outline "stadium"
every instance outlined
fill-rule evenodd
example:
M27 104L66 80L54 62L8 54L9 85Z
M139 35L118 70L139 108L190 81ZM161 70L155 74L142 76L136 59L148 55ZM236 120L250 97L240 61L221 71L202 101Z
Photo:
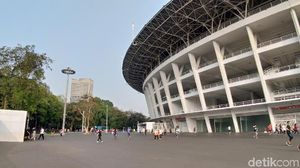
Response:
M201 132L205 133L224 132L230 126L235 133L253 131L253 125L257 125L259 131L263 131L269 126L274 131L279 124L283 125L290 120L292 124L300 122L300 5L300 0L171 0L145 25L130 45L125 56L122 69L124 78L131 87L145 95L149 113L151 120L163 124L166 129L173 129L178 125L183 132Z

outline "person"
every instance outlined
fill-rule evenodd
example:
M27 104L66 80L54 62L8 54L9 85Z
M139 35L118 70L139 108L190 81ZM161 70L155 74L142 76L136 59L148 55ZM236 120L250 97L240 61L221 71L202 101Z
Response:
M299 133L298 130L297 123L295 123L293 127L293 130L294 134L298 134Z
M287 121L286 129L286 133L287 133L289 139L288 140L286 143L287 146L292 146L291 141L293 140L293 136L291 128L290 123L291 122Z
M282 129L282 125L280 123L279 126L279 131L281 135L283 133Z
M43 126L40 130L40 134L38 138L39 141L42 136L43 141L44 139L44 130Z
M300 151L300 143L297 147L297 150Z
M231 134L231 128L230 124L227 128L228 130L228 134Z
M97 137L98 135L97 139L97 143L101 142L102 143L103 142L102 137L102 131L99 129L97 132Z
M279 132L279 128L278 124L276 124L275 129L275 133L277 134L281 133Z
M147 135L147 129L145 127L144 135Z
M60 136L63 136L63 129L60 129Z
M284 135L286 132L287 127L284 123L282 126L282 131Z
M33 129L32 136L32 140L35 141L36 139L36 131L34 127Z
M131 134L131 130L129 126L127 129L127 132L128 140L130 140Z
M175 130L175 134L177 139L179 138L180 130L179 126L176 126Z
M256 140L258 137L258 129L256 125L253 126L254 132L254 136L253 136Z
M116 141L117 135L117 130L118 129L114 128L113 133L114 138Z
M154 131L154 140L159 140L159 130L157 129L155 130Z

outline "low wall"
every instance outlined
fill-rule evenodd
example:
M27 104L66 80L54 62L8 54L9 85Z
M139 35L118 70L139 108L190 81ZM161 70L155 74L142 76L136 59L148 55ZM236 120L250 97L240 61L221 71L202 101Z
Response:
M1 141L6 142L23 142L24 138L24 134L26 121L27 113L26 111L8 110L1 110L0 108L0 143Z

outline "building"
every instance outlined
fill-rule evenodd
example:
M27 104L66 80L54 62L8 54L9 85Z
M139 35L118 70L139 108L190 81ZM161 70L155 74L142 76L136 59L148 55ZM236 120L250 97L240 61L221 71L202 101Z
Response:
M276 124L284 124L288 121L300 123L300 7L299 0L206 0L172 0L161 9L143 28L129 48L123 62L123 76L129 85L145 95L149 113L152 121L163 122L168 129L178 125L182 131L191 132L195 131L202 132L224 132L229 125L236 133L252 131L255 123L262 132L270 123L274 131Z
M72 79L71 88L71 94L70 101L73 102L77 102L81 100L82 98L86 96L91 97L93 96L93 80L86 78L81 78L77 79Z

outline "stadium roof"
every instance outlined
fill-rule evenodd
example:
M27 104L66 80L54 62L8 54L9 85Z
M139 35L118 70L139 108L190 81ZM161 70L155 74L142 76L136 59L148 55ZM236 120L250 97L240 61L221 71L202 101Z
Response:
M287 0L172 0L162 8L143 28L135 38L129 48L124 59L122 68L124 77L128 84L139 92L143 92L142 86L145 79L152 70L162 62L182 49L203 38L231 24L247 17L248 16Z

